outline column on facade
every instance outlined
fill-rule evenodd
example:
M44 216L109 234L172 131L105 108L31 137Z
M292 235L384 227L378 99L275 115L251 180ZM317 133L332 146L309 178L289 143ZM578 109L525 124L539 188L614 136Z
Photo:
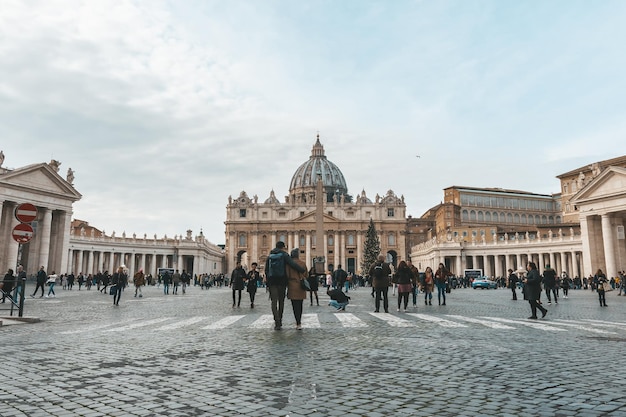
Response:
M346 235L345 231L341 231L340 233L339 231L339 242L336 241L336 245L338 242L338 248L337 248L340 252L339 257L340 255L340 262L345 270L347 271L347 266L348 268L346 257Z
M567 272L571 278L575 278L577 276L581 277L580 276L577 266L576 252L573 251L569 253L570 262L568 266L570 268Z
M540 273L544 273L543 272L545 268L544 255L543 253L539 253L538 256L538 266L537 264Z
M591 249L590 245L591 241L590 233L590 229L593 225L593 219L588 216L580 216L580 226L582 246L582 257L581 261L582 267L582 271L580 276L582 280L583 274L587 275L593 272L591 261L592 263Z
M610 214L603 214L601 217L602 231L604 251L606 272L605 272L608 279L617 276L617 272L615 254L615 234L613 233L612 218Z
M116 271L114 269L115 253L113 252L109 252L109 259L108 270L110 274L112 274Z
M175 270L176 269L180 270L179 271L179 273L182 272L183 266L183 255L181 254L179 254L177 258L177 262Z
M259 238L259 233L255 231L253 232L252 233L252 249L251 254L252 258L252 262L256 262L259 263L259 242L258 244ZM199 271L198 269L194 269L194 271ZM198 268L200 268L200 265L198 265ZM195 262L194 264L194 268L195 268Z
M12 238L7 239L7 261L8 267L15 271L17 262L18 254L18 250L19 244ZM9 235L13 235L12 234L13 229L19 224L19 222L14 215L12 215L9 229ZM12 204L9 208L12 213L15 210L17 206L16 204Z
M310 231L306 231L305 235L305 239L306 255L307 260L313 259L313 255L311 245L311 233Z
M328 236L324 231L323 236L319 237L319 236L316 237L317 243L317 247L321 247L323 249L323 253L322 251L324 257L327 257L328 253L328 240L327 242ZM319 241L320 237L322 240L322 242ZM334 266L336 269L336 262Z
M567 270L566 259L566 254L562 252L558 252L560 253L555 254L556 263L558 266L557 272L560 274L565 270Z
M339 236L338 232L333 232L333 263L336 270L339 264L341 264L340 254L339 249ZM345 271L345 265L342 265L342 267Z
M47 272L49 268L48 262L49 264L50 241L51 237L52 211L47 208L40 208L43 213L41 225L38 227L39 241L39 266L43 266Z
M495 276L497 277L501 277L505 275L502 272L502 264L500 256L500 255L495 254L497 255L494 255L495 269Z
M136 255L133 251L131 254L129 269L129 273L130 277L134 276L134 274L136 271L135 266L136 268Z
M71 219L72 211L64 211L60 213L59 224L59 232L57 238L57 244L59 244L61 249L61 257L60 261L61 269L64 273L71 272L68 263L69 259L69 255L67 251L62 248L69 248L70 235L69 231L71 227Z
M462 256L459 253L459 256L456 256L455 261L455 269L456 269L454 273L458 276L462 276L463 274Z
M84 271L84 265L83 267L84 259L84 252L83 250L79 250L78 253L78 258L77 267L74 272L76 273L74 274L78 274Z
M550 265L552 269L557 270L556 260L555 258L555 254L552 252L550 252L549 255L549 265Z
M94 273L93 264L94 258L94 254L93 250L89 251L88 252L87 263L87 267L85 273L87 275L91 273Z
M365 232L357 231L356 234L357 248L356 267L357 271L359 271L361 267L361 259L363 252L363 233ZM369 271L361 271L361 275L365 276L368 272Z

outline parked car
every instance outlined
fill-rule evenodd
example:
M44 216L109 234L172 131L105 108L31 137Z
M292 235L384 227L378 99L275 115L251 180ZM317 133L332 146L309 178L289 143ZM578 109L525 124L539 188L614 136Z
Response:
M475 289L479 288L484 289L496 289L498 284L494 281L488 279L488 277L477 277L472 283L472 288Z

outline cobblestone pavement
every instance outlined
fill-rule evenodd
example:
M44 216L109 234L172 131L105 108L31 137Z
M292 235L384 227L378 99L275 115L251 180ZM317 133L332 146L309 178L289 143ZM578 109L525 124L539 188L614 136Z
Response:
M250 308L245 291L241 309L233 309L229 288L205 290L191 287L186 295L164 295L159 287L144 288L144 298L133 298L131 289L125 290L119 307L114 307L110 296L95 291L57 290L57 298L27 299L25 315L41 317L41 323L0 326L0 347L3 359L0 369L0 416L348 416L626 416L624 354L626 347L626 297L618 297L616 290L607 294L608 308L600 308L595 292L571 290L570 297L550 306L546 319L530 321L528 302L510 300L510 290L455 290L448 295L447 306L425 306L421 295L417 307L397 313L395 297L391 297L390 314L375 313L369 287L349 292L352 302L344 313L327 306L328 296L320 294L320 307L305 303L304 330L296 330L290 304L287 300L283 331L274 331L266 291L260 288L254 310Z

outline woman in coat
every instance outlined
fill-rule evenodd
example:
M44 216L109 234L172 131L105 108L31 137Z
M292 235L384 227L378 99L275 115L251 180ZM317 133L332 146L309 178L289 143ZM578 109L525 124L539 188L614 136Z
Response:
M112 279L112 284L114 285L113 300L113 306L119 306L119 302L121 297L121 293L126 286L128 282L128 277L124 270L124 267L120 266L117 271L113 274Z
M542 319L547 314L547 310L536 302L539 300L541 293L541 285L542 278L538 271L535 262L528 262L527 267L528 274L524 280L525 286L525 297L529 302L532 314L528 319L537 319L537 308L542 312Z
M401 261L398 266L396 273L396 279L398 287L398 306L397 311L400 311L402 301L404 301L404 311L406 313L409 299L409 295L412 291L412 281L413 275L411 270L405 261Z
M432 294L434 286L434 275L431 267L427 267L424 274L424 282L422 283L422 287L425 294L425 305L432 305Z
M608 281L606 276L601 269L598 269L594 277L593 278L593 282L596 288L599 297L600 307L607 307L605 295L606 288L608 284Z
M296 248L291 251L290 255L297 264L304 268L305 272L300 273L287 264L286 269L288 279L287 286L287 296L291 301L295 319L296 321L296 330L302 330L301 322L303 307L303 302L307 297L306 291L302 286L301 281L307 279L306 264L299 257L300 252L298 248Z

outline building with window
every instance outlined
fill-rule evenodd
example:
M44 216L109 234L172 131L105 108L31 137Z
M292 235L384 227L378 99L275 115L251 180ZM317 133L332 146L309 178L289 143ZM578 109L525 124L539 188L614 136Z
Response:
M411 241L410 258L420 270L444 262L450 270L459 275L466 269L481 269L486 276L504 276L509 268L515 270L533 260L542 271L548 263L560 272L565 271L571 276L588 276L600 268L615 277L618 270L626 270L626 250L623 236L626 199L626 181L623 176L626 164L626 156L596 163L559 175L562 193L545 195L522 191L495 188L451 187L444 189L444 202L430 210L420 219L408 219L407 240Z
M299 247L309 268L319 247L324 255L328 269L340 264L348 272L359 273L363 252L365 235L370 219L373 219L381 244L381 252L386 253L389 260L394 263L406 258L405 234L406 226L406 207L403 196L399 197L391 190L382 195L376 195L374 201L369 200L364 190L355 196L349 194L345 179L340 169L326 157L325 152L318 135L309 158L296 169L290 183L289 193L281 203L272 190L263 202L259 202L257 195L251 198L242 190L237 198L229 197L226 220L226 253L227 271L233 270L237 260L247 266L256 261L263 268L267 256L277 241L284 241L288 248ZM323 184L323 201L324 235L318 238L316 234L316 188L319 177Z

